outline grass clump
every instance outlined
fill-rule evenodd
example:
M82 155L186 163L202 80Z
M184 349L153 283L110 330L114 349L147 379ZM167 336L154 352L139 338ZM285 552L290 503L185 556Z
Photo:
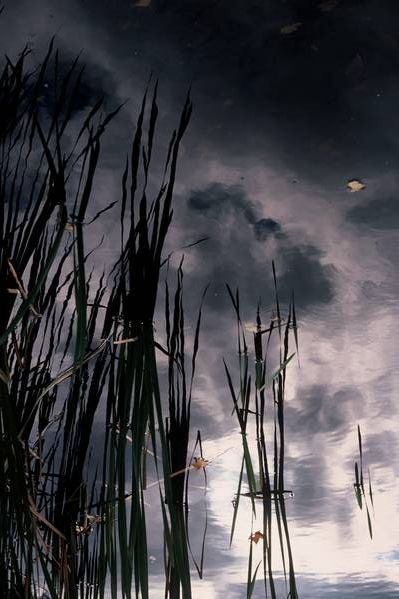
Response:
M253 333L255 362L254 374L251 373L249 365L249 351L245 336L245 329L241 317L239 293L228 289L235 313L237 325L238 355L238 368L239 378L237 391L229 368L225 362L225 371L242 439L243 455L234 506L230 538L232 544L241 497L245 497L251 499L252 511L247 586L247 597L252 596L259 567L263 563L264 584L266 596L269 592L272 599L277 599L275 579L272 560L274 544L272 524L273 518L273 510L278 533L278 541L284 574L287 596L293 599L298 597L292 551L286 509L286 497L293 495L292 491L286 489L284 480L285 444L284 404L287 367L295 354L289 352L289 337L293 333L297 354L298 349L297 324L294 297L290 302L286 319L282 316L277 289L275 267L273 262L273 272L275 292L275 312L266 328L262 326L260 307L258 306L255 329ZM271 376L267 375L269 364L269 347L273 335L277 335L279 350L279 366ZM272 413L273 431L271 456L268 451L268 441L266 431L266 412L271 409ZM248 440L250 419L254 420L256 440L256 459L252 457ZM253 543L263 542L263 558L253 570ZM259 503L261 507L262 527L254 532L253 527L259 511ZM245 473L248 492L242 492Z
M190 119L193 104L187 96L177 128L171 136L159 189L153 198L148 191L158 114L157 85L145 93L122 177L120 197L92 216L93 194L104 132L121 107L107 113L100 98L87 113L73 137L74 103L83 73L75 60L67 72L59 70L59 58L52 41L40 67L31 73L26 69L27 50L14 63L7 59L0 80L0 403L0 596L14 598L54 598L150 597L147 529L149 516L145 500L149 459L159 493L165 568L165 598L191 598L191 562L202 579L207 525L206 514L199 557L195 558L189 533L189 479L192 469L207 471L200 431L189 456L192 396L205 289L201 299L191 347L187 353L183 296L183 260L179 265L174 293L165 280L165 348L156 341L153 324L162 269L169 263L162 253L172 219L172 203L180 145ZM277 315L264 330L258 310L254 339L255 373L251 375L238 294L228 288L237 320L239 364L238 392L227 364L225 370L242 439L243 455L231 530L232 542L241 497L251 498L253 523L261 500L262 530L251 529L247 597L253 592L260 563L253 569L253 543L262 540L265 592L277 597L272 566L272 506L275 514L288 595L297 598L294 568L285 506L284 465L285 452L284 407L286 369L294 354L288 352L291 331L298 346L295 307L293 298L283 325L273 264ZM118 204L120 211L120 252L109 273L101 272L97 284L88 268L90 254L85 245L87 227ZM266 369L268 348L272 334L279 335L279 368L268 378ZM273 454L269 457L264 424L268 399L273 407ZM167 357L167 385L163 399L157 367L159 350ZM253 460L247 438L249 420L255 422L257 457ZM40 98L51 80L52 112L47 114ZM101 440L91 454L100 422L102 427ZM245 473L249 492L242 492Z
M182 305L175 306L167 343L170 358L169 419L166 427L157 374L153 320L162 263L162 250L172 217L172 201L180 143L189 121L192 107L188 96L178 126L171 139L159 192L151 202L146 197L158 111L156 85L149 101L147 92L142 104L131 149L122 178L120 205L121 254L107 278L104 271L95 287L87 270L84 228L116 204L116 200L88 220L103 135L110 120L116 116L121 106L106 115L100 99L85 117L72 143L69 135L74 101L82 74L75 61L66 75L58 73L59 58L51 43L47 54L37 71L26 72L27 51L14 63L7 59L0 81L0 215L1 237L0 260L0 448L1 454L0 479L0 595L6 597L40 597L44 591L52 597L102 597L109 587L112 596L130 597L134 587L136 596L149 597L146 527L146 512L144 504L146 448L149 440L154 457L161 462L160 484L168 572L172 572L168 591L171 597L190 597L190 576L186 543L174 543L173 539L187 539L181 503L181 480L170 476L177 462L186 468L187 454L176 448L176 430L185 430L188 445L189 409L199 330L198 320L190 385L187 392L183 356ZM93 428L102 409L105 413L102 459L93 474L90 458ZM53 64L54 109L50 119L44 118L40 96ZM172 371L176 362L184 389L183 396L175 396ZM182 273L179 269L177 297L181 297ZM143 133L148 106L149 112L147 135ZM54 366L59 370L54 378L50 374ZM173 408L182 401L182 412Z

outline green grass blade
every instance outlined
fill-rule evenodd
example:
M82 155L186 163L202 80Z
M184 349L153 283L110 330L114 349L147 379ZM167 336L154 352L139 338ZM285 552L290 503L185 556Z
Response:
M235 530L236 522L238 511L239 504L241 493L242 480L243 476L244 462L244 458L242 458L241 466L238 485L236 496L233 502L233 515L231 528L229 545L231 546L233 539Z
M57 234L53 244L49 250L47 256L47 260L45 266L36 279L36 284L32 291L28 294L27 299L23 301L11 323L0 337L0 345L4 344L11 332L16 329L17 326L33 304L47 279L51 267L55 259L63 237L65 225L67 221L67 215L65 207L60 207L60 222Z
M272 385L273 381L275 381L278 377L286 368L289 363L295 355L295 353L292 353L285 361L281 363L279 367L265 383L259 389L259 391L262 391L266 389Z

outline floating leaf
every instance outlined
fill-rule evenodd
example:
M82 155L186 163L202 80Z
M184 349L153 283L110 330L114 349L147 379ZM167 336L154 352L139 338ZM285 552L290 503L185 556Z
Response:
M143 8L149 7L151 3L151 0L136 0L134 3L134 7L138 7Z
M258 543L261 538L262 540L264 535L259 531L255 531L257 532L252 533L249 538L250 541L255 543L256 544Z
M302 23L301 22L298 22L283 26L280 30L281 35L289 35L296 32L297 31L302 27Z
M347 187L351 193L358 192L366 188L366 185L361 181L357 179L352 179L347 181Z
M194 457L193 461L191 465L194 469L198 470L202 468L206 467L209 462L209 460L207 460L202 457Z

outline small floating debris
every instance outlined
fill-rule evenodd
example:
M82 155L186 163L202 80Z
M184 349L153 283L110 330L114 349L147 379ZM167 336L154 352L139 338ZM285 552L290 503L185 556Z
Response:
M259 531L255 531L257 532L252 533L248 539L256 544L258 543L260 539L263 539L264 535Z
M209 462L209 460L205 459L202 457L194 457L191 467L197 470L198 470L207 466Z
M347 181L347 188L351 193L358 192L366 188L366 185L360 180L356 179L352 179Z
M301 22L298 22L290 24L284 26L280 29L280 33L283 35L291 35L291 34L296 32L302 27L302 23Z

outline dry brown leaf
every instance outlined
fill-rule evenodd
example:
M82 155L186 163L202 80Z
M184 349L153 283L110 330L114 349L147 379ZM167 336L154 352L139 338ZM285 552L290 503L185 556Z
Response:
M193 468L198 470L206 466L209 462L209 460L207 460L202 457L194 457L194 459L191 465Z
M30 505L30 510L33 516L47 527L53 531L61 539L66 541L66 537L50 522L38 511L37 507L32 498L29 494L28 496L28 500Z
M90 534L94 525L104 521L104 517L98 515L94 515L86 514L84 519L84 523L80 524L76 523L75 529L76 535Z
M357 179L351 179L353 180L348 180L347 185L348 190L352 193L361 191L362 190L366 188L366 185L361 181Z
M75 533L78 535L84 534L89 531L83 526L77 524L75 527Z
M249 540L250 540L256 544L258 543L261 538L262 540L264 535L259 531L256 531L250 535Z
M15 281L18 289L22 298L26 301L28 297L28 296L24 288L21 280L19 279L15 269L11 262L9 258L7 256L7 261L9 269L9 270ZM38 318L41 318L42 315L38 312L32 304L30 304L29 307L30 311Z
M151 5L151 0L136 0L134 3L134 7L138 7L145 8Z
M280 33L283 35L289 35L299 30L299 29L302 25L301 21L287 25L283 26L280 30Z

